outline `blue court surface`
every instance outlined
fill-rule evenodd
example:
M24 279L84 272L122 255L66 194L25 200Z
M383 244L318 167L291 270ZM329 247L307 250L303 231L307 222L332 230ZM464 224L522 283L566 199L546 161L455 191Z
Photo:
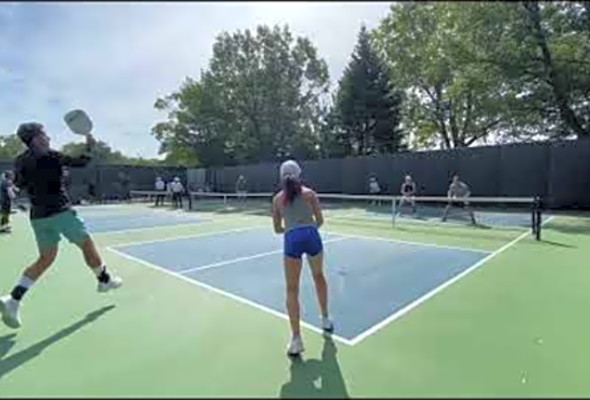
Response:
M186 224L193 224L207 221L204 218L181 212L176 213L168 210L154 210L146 208L139 210L133 211L128 207L107 206L100 209L93 207L83 207L75 208L79 216L83 219L88 230L93 233L101 233L123 231L133 229L151 228L161 226L166 226Z
M330 310L336 324L336 336L348 341L352 340L480 261L490 253L482 251L440 246L328 234L323 233L325 248L325 268L329 285ZM246 230L225 232L187 238L165 240L117 246L114 250L225 292L285 315L285 284L282 257L282 236L273 235L268 229L255 228ZM303 271L300 291L302 320L319 329L320 321L316 297L310 270L306 267Z

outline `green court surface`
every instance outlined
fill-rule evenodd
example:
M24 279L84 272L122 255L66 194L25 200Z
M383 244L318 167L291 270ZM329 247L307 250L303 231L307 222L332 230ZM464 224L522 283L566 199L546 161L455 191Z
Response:
M108 266L124 279L124 286L115 293L97 294L95 278L85 267L79 250L64 241L55 265L24 298L22 310L23 327L16 332L0 325L0 397L114 397L135 396L158 397L456 397L590 397L590 261L590 218L556 216L543 226L543 241L536 241L525 229L482 229L470 227L399 223L394 229L387 219L340 216L333 210L328 210L325 230L338 233L489 250L491 257L478 268L354 345L327 338L309 328L302 329L307 350L301 360L292 361L284 354L289 335L287 320L107 250L111 246L217 232L246 227L272 227L270 217L256 213L197 213L205 218L201 222L95 234ZM13 234L0 236L0 290L8 293L25 265L35 259L36 249L27 217L21 212L13 217ZM128 208L141 211L146 205L132 205ZM265 282L261 280L259 290L265 291Z

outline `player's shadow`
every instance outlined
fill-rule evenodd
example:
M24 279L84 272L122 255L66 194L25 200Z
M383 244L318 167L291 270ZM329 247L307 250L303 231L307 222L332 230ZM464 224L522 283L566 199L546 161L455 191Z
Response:
M567 248L574 249L578 247L571 245L568 244L552 241L551 240L541 239L540 243L542 244L546 244L557 247Z
M114 304L99 309L88 314L82 319L78 321L47 338L17 353L5 358L9 351L15 344L15 340L16 334L11 334L0 337L0 382L8 374L41 354L46 349L57 342L74 333L85 326L95 321L105 313L115 308Z
M336 354L337 349L333 339L328 336L324 336L324 345L321 359L312 359L296 358L292 359L290 368L291 380L280 387L280 398L348 398L349 396Z

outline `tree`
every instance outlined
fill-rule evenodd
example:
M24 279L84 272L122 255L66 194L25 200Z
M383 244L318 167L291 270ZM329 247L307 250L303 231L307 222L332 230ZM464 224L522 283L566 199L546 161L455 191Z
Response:
M92 152L93 163L102 164L112 164L146 166L153 166L164 165L166 161L151 159L128 157L119 151L113 150L109 145L102 141L98 141ZM61 151L65 154L73 156L78 156L85 152L86 148L86 143L76 143L72 142L62 146Z
M97 141L92 153L93 161L100 163L123 163L126 161L126 157L119 151L113 151L109 145L102 141ZM72 142L62 146L61 152L68 155L75 156L82 154L86 148L86 143L78 143Z
M153 127L153 134L162 144L162 151L176 151L188 147L193 149L200 163L207 166L263 161L273 161L286 156L305 158L317 157L320 134L319 128L325 111L321 100L328 92L328 75L326 63L317 56L317 51L307 38L294 39L288 28L259 26L254 34L249 31L238 31L232 34L225 32L218 36L213 46L213 55L207 70L202 71L200 80L187 79L178 91L156 101L155 108L168 112L168 120Z
M373 49L365 26L363 25L359 33L356 48L339 84L339 88L336 98L336 108L334 118L337 125L335 134L345 150L346 155L362 155L397 151L401 147L402 133L399 127L401 120L401 93L394 90L390 82L388 69Z
M392 79L398 87L403 88L406 94L404 121L414 138L416 145L426 147L437 145L444 148L465 147L485 140L491 136L510 135L516 115L512 106L516 94L502 84L502 76L497 68L481 63L474 63L466 57L466 52L473 46L469 42L480 27L468 26L464 23L464 14L471 11L473 3L466 5L450 3L412 2L392 5L390 13L373 33L376 46L389 64Z
M13 161L25 148L22 142L15 134L11 135L0 136L0 160Z
M166 161L178 165L189 167L196 167L202 164L198 154L204 156L205 161L214 164L216 160L223 158L223 154L219 150L223 150L223 143L216 142L206 137L206 131L202 130L196 134L200 129L196 122L196 115L201 112L201 84L187 77L179 91L157 100L154 106L157 110L168 111L168 121L158 123L152 129L152 133L160 143L160 153L166 155Z
M405 115L405 121L420 145L426 146L438 143L447 148L474 144L490 140L494 142L554 138L573 136L587 136L590 130L590 8L587 2L540 2L474 2L467 4L439 3L407 3L392 7L391 12L374 32L376 40L392 69L392 76L402 82L409 95Z
M562 5L550 4L541 6L538 1L527 1L522 3L525 10L525 29L537 49L537 54L534 60L540 65L537 70L537 80L549 89L551 94L551 100L547 108L554 108L558 113L561 127L560 133L567 135L570 131L579 137L590 136L590 31L588 23L590 19L588 3L584 6L571 4Z

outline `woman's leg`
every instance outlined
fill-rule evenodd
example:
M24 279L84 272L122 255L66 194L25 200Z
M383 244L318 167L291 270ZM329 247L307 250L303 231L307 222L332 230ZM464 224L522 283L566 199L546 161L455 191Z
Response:
M293 336L300 336L300 315L299 294L300 274L301 276L302 263L301 259L285 256L284 261L286 284L286 305Z
M307 257L312 271L312 275L314 282L321 314L323 318L328 318L328 301L327 284L323 270L323 251L312 257Z

